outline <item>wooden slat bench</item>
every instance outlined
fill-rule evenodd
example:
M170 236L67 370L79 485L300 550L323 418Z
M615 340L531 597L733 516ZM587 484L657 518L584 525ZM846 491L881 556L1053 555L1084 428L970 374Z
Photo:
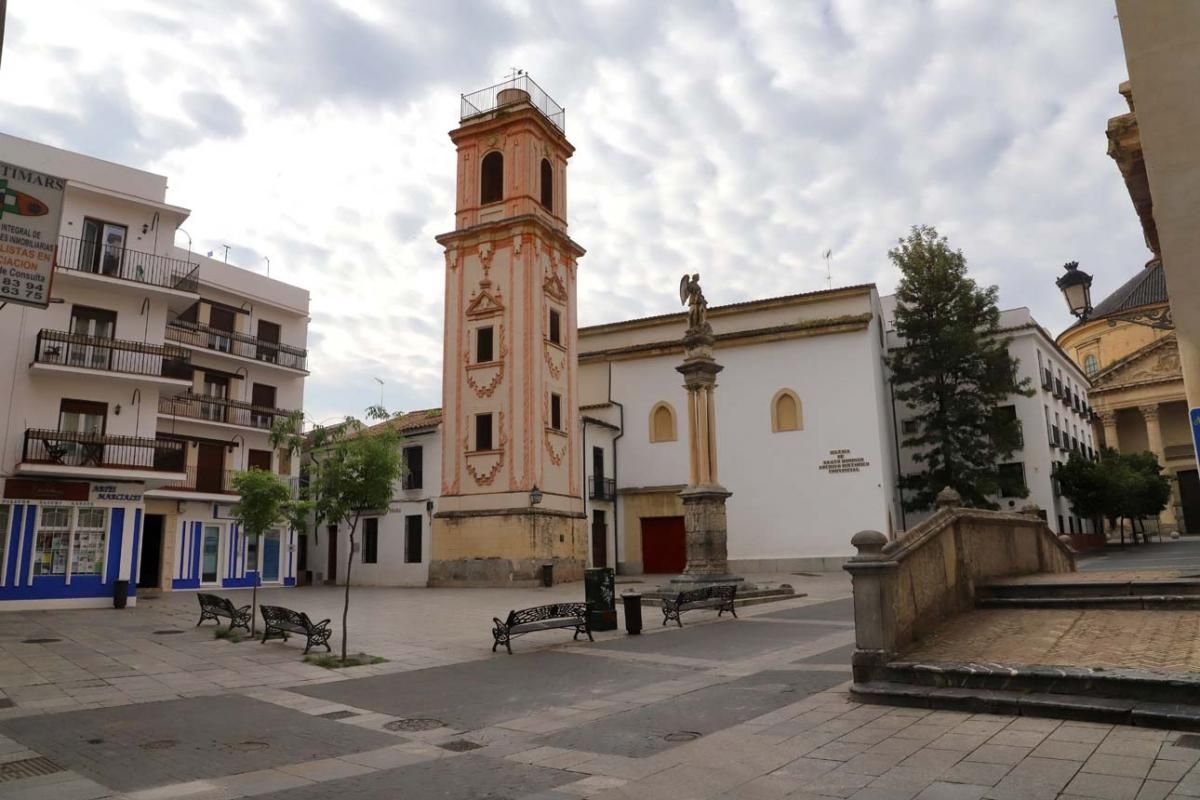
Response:
M305 655L307 655L313 645L325 645L327 652L331 652L329 641L332 631L329 618L314 624L305 613L277 606L260 605L264 623L263 644L270 638L281 638L286 641L291 633L304 635L306 639Z
M558 603L517 610L512 610L504 622L494 617L493 640L492 652L502 643L511 655L511 638L531 632L562 628L567 629L574 628L573 640L577 640L580 634L586 634L590 642L594 641L590 629L586 603Z
M250 632L251 609L249 605L238 608L228 599L216 595L205 593L198 593L197 598L200 606L201 614L197 626L210 619L219 623L219 618L225 617L230 620L229 631L238 626Z
M703 608L714 608L718 610L718 617L728 610L736 619L737 615L734 605L737 587L730 584L719 584L697 589L682 591L674 598L663 598L662 609L664 615L663 626L673 620L682 628L681 614L686 611Z

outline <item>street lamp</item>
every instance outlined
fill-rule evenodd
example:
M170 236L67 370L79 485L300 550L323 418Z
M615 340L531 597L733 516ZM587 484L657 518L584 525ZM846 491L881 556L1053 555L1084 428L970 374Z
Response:
M1090 288L1093 279L1091 275L1079 269L1078 262L1073 261L1064 264L1065 274L1056 279L1056 284L1063 294L1071 314L1082 320L1086 320L1093 309L1091 301Z
M534 506L539 505L543 498L543 493L535 484L529 494L530 505Z

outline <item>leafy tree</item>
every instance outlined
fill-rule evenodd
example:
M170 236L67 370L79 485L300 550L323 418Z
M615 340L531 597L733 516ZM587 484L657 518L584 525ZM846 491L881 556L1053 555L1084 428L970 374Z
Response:
M903 438L903 445L913 449L913 459L922 469L899 479L907 511L932 508L938 492L948 486L957 491L967 506L996 508L989 498L1000 493L999 465L1010 457L1021 441L1020 423L1013 417L997 414L995 409L1012 395L1032 395L1029 380L1017 380L1017 361L1008 354L1008 339L1000 334L996 287L981 288L967 276L966 261L961 251L951 249L947 239L928 226L917 226L887 254L902 273L896 292L895 327L904 344L887 357L896 397L915 413L917 430Z
M333 426L315 428L308 437L311 460L308 466L308 494L318 519L334 521L347 526L349 534L345 576L345 590L342 623L341 660L345 662L347 655L347 629L352 567L354 559L355 537L361 516L366 512L386 511L391 502L393 485L404 475L399 435L390 424L369 428L364 423L349 416L343 422ZM385 420L390 417L382 407L373 407L367 411L369 420Z
M1124 544L1124 519L1135 524L1149 516L1156 516L1165 508L1170 496L1170 480L1161 474L1162 469L1153 453L1122 453L1106 448L1098 461L1089 461L1073 454L1068 462L1057 469L1055 476L1059 480L1062 493L1071 503L1077 514L1088 517L1105 517L1114 527L1119 526L1122 546Z
M231 511L248 540L260 544L264 534L273 527L288 520L288 506L292 503L291 492L286 482L274 473L257 469L235 473L232 480L234 490L241 498ZM255 568L255 578L252 591L251 618L251 634L253 636L256 622L258 577L257 564Z

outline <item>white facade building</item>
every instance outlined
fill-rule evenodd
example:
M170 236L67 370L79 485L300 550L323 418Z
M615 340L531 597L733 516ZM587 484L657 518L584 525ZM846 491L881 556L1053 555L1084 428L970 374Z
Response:
M138 590L251 585L256 577L285 586L296 583L294 534L280 529L256 547L240 535L228 512L237 499L229 482L231 471L259 465L295 480L299 461L270 451L267 429L281 412L302 407L308 306L307 291L174 248L174 235L189 210L166 203L166 177L0 134L0 159L67 179L54 276L52 304L46 310L14 306L0 309L0 336L6 344L0 370L8 389L0 398L0 545L0 607L106 604L112 600L117 581L128 581L132 598Z
M1085 374L1054 342L1053 337L1035 321L1027 307L1001 311L1000 327L1003 336L1010 337L1009 353L1017 362L1018 380L1027 380L1033 396L1012 395L997 412L1015 414L1022 431L1022 444L1001 467L1003 485L1014 487L1011 492L992 498L1004 510L1018 510L1031 502L1043 511L1049 525L1056 533L1087 537L1100 534L1093 521L1079 518L1059 492L1054 476L1055 465L1066 462L1071 451L1093 458L1096 454L1087 395L1089 384ZM913 411L897 400L895 409L900 438L916 431ZM889 349L900 347L903 343L894 330L894 295L882 298L887 324ZM901 475L919 470L911 449L899 446ZM928 513L905 512L903 519L906 529L926 517ZM1080 537L1076 546L1094 546L1096 542ZM1028 494L1021 496L1022 487Z

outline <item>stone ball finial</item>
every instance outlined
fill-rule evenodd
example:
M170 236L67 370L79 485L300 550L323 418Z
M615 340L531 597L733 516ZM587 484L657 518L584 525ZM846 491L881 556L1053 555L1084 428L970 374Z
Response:
M857 558L864 559L881 558L883 548L888 542L887 537L879 531L869 530L863 530L853 535L851 543L858 551Z
M947 486L937 494L935 503L938 508L950 508L962 506L962 499L960 494L951 487Z

